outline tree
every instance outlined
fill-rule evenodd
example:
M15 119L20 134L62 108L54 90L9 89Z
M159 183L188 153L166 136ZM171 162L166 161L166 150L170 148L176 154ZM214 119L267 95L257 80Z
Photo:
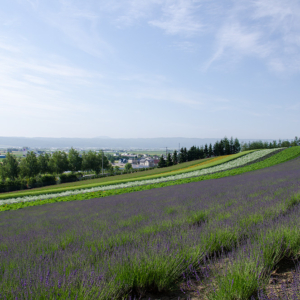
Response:
M70 171L75 172L77 172L81 170L82 168L82 159L79 155L79 152L76 150L72 148L71 148L68 155L69 165Z
M205 158L204 149L202 145L199 151L199 157L200 159L204 159Z
M20 173L22 177L32 178L36 176L40 173L40 170L38 160L35 153L32 151L30 152L28 152L25 158L24 157L20 163Z
M48 153L44 153L46 154L41 154L37 159L38 161L40 174L42 174L51 173L50 164L49 166L50 158L50 157Z
M207 144L205 144L204 151L205 158L206 157L208 157L208 148Z
M160 159L158 163L158 168L161 168L166 167L166 162L163 156L163 154L160 158Z
M133 168L132 169L132 164L130 163L126 163L125 166L125 171L127 171L127 172L132 170Z
M108 161L111 161L109 162L114 163L116 159L116 157L110 154L105 155L107 156Z
M102 168L102 154L103 156L103 169L108 169L112 168L109 166L112 166L109 161L107 157L105 156L103 152L100 152L97 154L98 160L100 164L101 170Z
M82 170L85 171L94 171L97 175L101 172L102 168L102 153L97 153L90 150L89 149L88 153L83 153L82 158ZM103 169L108 169L110 164L106 156L103 155Z
M196 159L197 159L197 148L194 146L193 145L187 153L188 161L192 161Z
M171 155L172 154L168 153L166 163L167 166L172 166L173 164L172 157L171 159Z
M6 175L4 167L2 163L0 161L0 176L2 180L5 180L6 179Z
M220 155L219 152L219 142L218 141L216 142L215 143L213 147L213 150L214 156L219 156Z
M173 153L172 157L173 165L179 164L178 163L178 157L176 149Z
M185 149L181 148L179 154L179 163L181 163L185 162L184 154L184 150Z
M212 145L210 142L208 150L208 155L210 158L213 154Z
M281 147L290 147L291 143L290 142L286 140L287 141L283 141L281 145L283 146Z
M227 155L231 154L230 147L230 143L227 137L226 136L223 140L224 150L224 154Z
M2 168L2 179L5 180L6 178L10 178L11 180L15 180L18 176L20 171L19 164L15 156L10 154L11 153L7 153L6 157L3 161Z
M230 150L230 154L234 154L235 153L234 142L233 138L232 136L229 142Z
M50 164L51 172L52 172L56 174L61 174L69 169L68 158L66 153L61 151L57 151L55 152L54 152L50 159L49 166Z
M241 150L241 146L239 140L236 138L235 137L234 143L235 153L239 153Z

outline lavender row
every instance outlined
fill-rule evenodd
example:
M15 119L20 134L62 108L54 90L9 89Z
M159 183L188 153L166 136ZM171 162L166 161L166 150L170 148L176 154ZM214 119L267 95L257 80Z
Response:
M99 199L50 204L1 214L0 249L0 281L1 299L45 299L103 299L124 297L129 294L134 295L150 290L171 290L189 264L196 265L211 251L217 251L224 247L230 249L238 244L242 237L249 236L255 226L266 220L274 219L289 209L289 203L281 199L289 199L299 191L300 169L300 159L292 161L266 169L238 176L181 185Z
M222 252L215 259L205 261L205 267L201 264L196 268L191 268L187 274L193 276L197 283L193 282L189 276L185 276L186 280L186 287L196 286L195 293L206 286L209 291L206 299L213 300L256 299L264 300L287 299L300 299L299 276L299 270L293 274L293 278L290 284L284 283L281 287L279 292L274 289L264 289L269 281L271 272L282 258L287 257L297 258L300 252L300 221L299 217L300 213L300 194L291 198L292 206L284 213L275 218L265 220L252 227L246 239L240 241L239 246L228 253L222 249Z

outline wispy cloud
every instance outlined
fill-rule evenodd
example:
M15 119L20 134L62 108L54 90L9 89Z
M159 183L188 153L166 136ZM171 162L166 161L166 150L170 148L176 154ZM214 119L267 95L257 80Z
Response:
M255 56L264 60L271 70L278 72L300 71L300 67L299 63L300 57L300 38L300 26L298 21L300 17L300 5L298 1L290 0L284 2L276 0L258 0L250 2L244 0L233 2L232 8L224 13L222 24L216 31L215 40L216 38L214 55L206 62L204 69L206 69L214 63L218 62L238 60L246 56Z
M179 0L175 1L167 1L162 7L162 17L158 20L152 20L148 23L164 30L168 34L173 34L193 35L200 32L204 27L199 20L200 16L195 13L198 11L198 5L196 1L188 0Z
M89 6L89 1L76 3L68 0L55 0L56 4L50 10L48 6L42 4L38 5L38 1L29 0L31 6L35 9L36 13L40 20L55 28L66 38L65 42L72 45L88 54L99 58L103 58L113 53L114 51L113 47L99 35L98 29L100 14L99 16L99 11L93 11L93 7Z
M55 112L60 114L80 114L87 109L85 106L76 102L76 98L72 97L71 86L76 85L81 85L85 86L95 80L101 79L100 75L96 73L86 71L65 63L53 61L49 58L39 59L34 57L34 53L28 53L26 46L22 48L18 45L19 51L15 51L16 46L6 43L1 43L5 45L0 52L0 100L2 113L9 112L13 116L25 114L38 117L51 115Z
M217 45L216 50L214 54L210 60L206 64L205 68L208 68L212 63L225 57L225 58L231 62L240 58L246 55L253 55L257 56L261 58L267 57L271 50L271 45L263 42L263 35L260 31L247 28L243 26L237 22L225 24L219 31L216 37L217 41Z

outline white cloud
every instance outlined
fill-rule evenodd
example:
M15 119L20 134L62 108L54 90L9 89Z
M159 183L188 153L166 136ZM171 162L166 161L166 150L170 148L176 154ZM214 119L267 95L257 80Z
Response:
M202 31L204 26L199 20L200 16L196 14L198 7L196 1L188 0L179 0L175 1L167 1L162 7L162 16L160 20L152 20L148 23L164 30L168 34L174 35L177 34L189 35L193 35Z
M298 21L300 17L300 5L298 1L290 0L285 1L273 0L256 0L251 2L243 0L233 2L233 6L225 11L221 17L222 23L216 30L215 39L215 50L213 56L205 63L205 70L213 63L228 61L232 62L237 61L246 56L251 55L263 60L273 71L280 72L300 71L300 67L299 63L300 57L300 24Z
M267 43L262 42L263 36L261 32L256 30L250 29L241 25L240 23L235 22L226 24L220 29L216 37L217 41L217 47L215 52L211 59L207 63L205 67L208 68L212 63L225 57L231 61L237 60L241 57L248 55L253 55L258 57L263 58L267 57L271 50L270 51L271 46Z

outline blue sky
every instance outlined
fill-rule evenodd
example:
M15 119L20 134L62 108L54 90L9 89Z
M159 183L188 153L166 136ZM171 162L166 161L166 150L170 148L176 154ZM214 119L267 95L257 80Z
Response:
M52 137L88 137L107 136L115 138L170 137L220 138L226 136L260 139L286 139L299 135L300 121L300 3L296 0L239 0L235 1L219 0L117 0L2 0L0 13L0 136Z

